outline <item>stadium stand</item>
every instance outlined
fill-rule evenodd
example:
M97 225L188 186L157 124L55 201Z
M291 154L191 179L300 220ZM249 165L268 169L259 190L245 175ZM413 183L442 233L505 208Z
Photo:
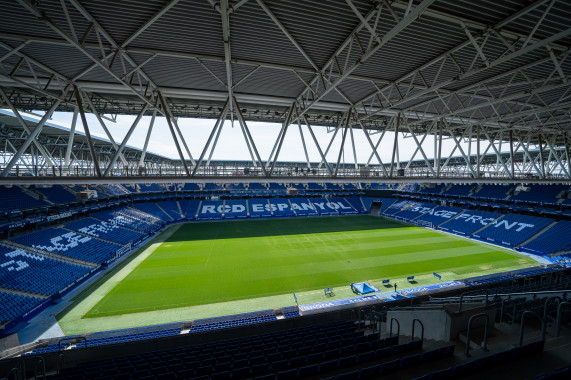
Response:
M160 201L155 203L174 220L177 221L182 219L181 213L180 211L178 202L173 200L168 200L170 201Z
M102 194L110 196L119 196L129 194L133 192L131 191L130 191L125 187L121 185L116 184L114 185L101 185L97 186L97 188Z
M274 216L279 217L291 217L297 215L293 211L290 203L287 198L269 198L268 200Z
M311 216L318 215L317 211L314 208L313 204L306 198L290 198L289 200L292 206L292 208L297 216Z
M199 188L198 184L192 183L186 183L180 187L180 191L189 192L196 192L200 191L200 186Z
M246 200L224 200L224 212L223 219L248 218L248 209Z
M571 241L569 238L569 231L571 231L571 221L561 220L538 236L520 248L522 251L539 255L557 253L555 252L571 251Z
M523 201L536 203L541 204L549 204L556 205L562 194L565 194L565 192L568 188L568 186L560 185L540 185L532 184L525 187L529 188L529 191L520 191L514 194L510 199L512 201Z
M0 213L7 213L10 211L32 209L49 205L44 200L37 199L26 193L18 186L14 186L10 187L0 186Z
M338 211L336 209L327 199L323 198L308 198L309 202L310 201L318 215L339 215Z
M472 210L467 210L460 214L459 214L450 220L440 225L440 229L463 235L470 235L476 231L486 226L501 216L501 214Z
M198 211L198 209L200 205L200 201L198 200L180 200L179 203L180 207L185 218L189 220L194 220Z
M0 245L0 286L5 288L46 295L51 295L56 293L83 276L89 272L91 268L59 261L30 253L20 249L11 248Z
M426 194L440 194L446 186L446 184L435 184L433 187L429 186L423 188L419 190L419 193Z
M14 238L13 241L41 250L89 262L100 263L107 261L112 258L120 247L120 245L95 238L62 228L50 228Z
M160 192L164 191L164 189L161 185L154 183L150 184L146 184L140 183L139 185L138 183L139 192Z
M434 227L435 227L449 220L455 216L463 212L465 210L458 208L454 207L438 206L438 207L431 209L424 214L414 219L418 222L430 223Z
M0 305L3 305L0 309L0 324L3 324L24 314L32 310L44 301L42 298L0 291Z
M504 200L508 196L508 192L515 187L511 185L502 185L486 184L481 186L480 190L476 189L470 197L479 199L500 200Z
M424 202L416 202L411 205L406 207L395 213L392 215L400 218L404 218L406 220L412 220L433 209L437 206L436 204Z
M270 204L267 199L263 198L259 199L258 198L255 198L247 200L248 206L248 211L251 218L267 217L271 217L272 215Z
M365 208L365 212L369 212L371 208L371 205L373 201L379 199L375 197L364 197L366 196L362 197L361 196L362 202Z
M475 237L510 247L514 247L524 242L554 221L551 219L514 214L508 214L502 218L494 221L481 231L473 234Z
M382 203L381 209L381 213L385 213L386 210L396 201L398 201L394 198L379 198L379 199Z
M476 186L472 184L457 184L451 186L442 193L442 194L446 196L457 197L467 197L470 193Z
M345 197L345 199L357 212L362 213L366 212L367 211L360 197L356 197L352 196L354 197Z
M213 183L205 183L202 189L203 192L219 192L224 190L223 186L221 184Z
M172 218L153 202L148 202L144 203L137 203L133 205L133 207L157 218L165 222L169 222L172 221Z
M44 186L34 186L33 188L36 192L40 193L46 197L49 201L55 204L63 204L68 203L77 202L76 196L66 187L59 185L53 185L48 187Z
M405 208L410 206L416 203L415 201L405 200L397 200L388 207L383 211L383 214L388 215L393 215L397 213Z
M356 210L345 198L327 198L332 207L336 209L338 213L343 215L346 214L356 214L361 211L360 210Z
M121 207L111 210L105 210L91 214L91 217L105 221L111 224L115 224L127 228L148 234L157 231L161 225L156 218L154 218L147 214L144 214L141 210L136 211L129 207Z
M133 242L137 242L143 239L146 235L140 232L121 227L118 225L92 218L84 218L76 221L68 223L65 227L71 230L77 231L84 234L92 236L123 245Z
M221 220L222 216L224 210L223 203L220 201L205 200L201 202L197 215L196 220Z

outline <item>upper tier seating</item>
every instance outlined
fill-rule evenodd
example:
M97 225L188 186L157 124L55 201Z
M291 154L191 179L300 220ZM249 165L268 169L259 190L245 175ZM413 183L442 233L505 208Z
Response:
M509 191L515 187L512 185L501 185L487 184L482 186L480 190L473 193L471 197L479 199L491 199L504 200L507 196Z
M37 192L43 194L48 200L55 204L64 204L73 202L77 202L76 196L69 191L66 187L59 185L52 185L51 187L35 186L32 188Z
M532 202L542 204L556 204L559 199L558 196L568 190L570 186L558 185L541 185L533 184L526 186L531 190L527 191L521 191L511 197L510 200Z
M137 203L133 205L133 207L140 210L161 220L165 222L169 222L172 221L172 218L153 202L146 202L144 203Z
M178 202L176 201L170 200L168 201L164 201L156 202L157 205L163 210L174 220L181 220L182 218L179 208Z
M66 228L109 241L124 245L130 242L137 242L141 240L145 237L145 234L136 231L121 227L119 225L110 223L89 217L77 221L71 222L66 225Z
M40 298L4 292L5 291L0 291L0 312L0 325L18 317L30 311L44 301L44 299Z
M245 189L245 185L242 183L231 183L226 185L226 190L233 191L244 191Z
M457 184L459 185L454 185L448 189L443 192L442 194L447 196L458 197L468 196L471 190L472 191L476 186L473 184Z
M49 228L26 235L14 238L15 242L46 251L81 260L97 263L102 263L112 258L121 246L117 244L111 243L62 228Z
M430 210L423 215L416 218L415 221L420 222L424 222L429 223L433 226L437 226L443 223L457 215L462 214L463 209L453 207L439 206Z
M164 188L161 187L161 185L155 183L149 184L144 184L140 183L142 184L138 184L139 188L139 192L160 192L164 191Z
M446 186L446 184L435 184L434 187L427 187L423 188L418 192L425 194L439 194Z
M251 190L267 190L266 186L260 183L255 182L251 182L250 184L249 182L248 189Z
M512 247L519 245L534 235L554 221L554 220L545 218L514 214L508 214L502 218L493 222L481 231L473 235L483 239L507 246Z
M307 189L310 190L317 191L321 191L325 190L324 186L321 184L310 182L311 183L307 183Z
M291 204L293 209L298 216L313 216L318 214L311 202L306 198L290 198L289 200Z
M358 190L357 186L355 184L351 183L346 183L342 185L345 190Z
M117 195L122 195L129 194L134 191L133 189L129 190L122 185L99 185L96 189L104 195L110 196Z
M213 183L205 183L202 189L202 190L207 192L214 191L220 191L224 190L223 186L221 184Z
M192 183L185 183L180 187L180 191L191 192L195 192L200 190L200 186L199 188L198 184Z
M30 253L20 249L16 249L0 245L0 286L6 288L19 290L27 292L51 295L56 293L88 273L91 269L87 267L59 261Z
M571 241L570 237L571 229L571 221L561 220L524 246L523 246L522 250L533 253L548 254L564 251L571 251Z
M48 205L48 203L42 200L36 199L29 195L24 192L20 187L16 186L8 187L0 186L0 213L15 210L20 210L31 209Z
M478 230L484 227L502 215L500 214L480 211L472 210L467 210L460 214L459 214L450 220L440 225L440 229L464 235L469 235Z

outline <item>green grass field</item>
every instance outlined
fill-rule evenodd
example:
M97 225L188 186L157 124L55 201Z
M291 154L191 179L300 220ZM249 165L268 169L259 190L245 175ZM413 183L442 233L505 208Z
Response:
M428 278L435 271L448 274L443 281L534 265L533 260L490 246L373 216L345 216L337 217L274 219L192 223L184 224L147 257L94 301L82 315L84 319L203 305L274 296L341 286L346 287L352 282L402 278L411 275Z

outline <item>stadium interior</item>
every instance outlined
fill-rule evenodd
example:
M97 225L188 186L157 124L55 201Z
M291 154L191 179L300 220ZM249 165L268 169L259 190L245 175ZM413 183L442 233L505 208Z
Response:
M571 379L571 2L563 0L0 0L0 379L188 379L211 380L242 379L284 380L291 379ZM229 148L220 136L235 130L245 151L230 160L216 154ZM261 145L261 127L275 130L270 144ZM298 149L300 160L279 159L290 150Z

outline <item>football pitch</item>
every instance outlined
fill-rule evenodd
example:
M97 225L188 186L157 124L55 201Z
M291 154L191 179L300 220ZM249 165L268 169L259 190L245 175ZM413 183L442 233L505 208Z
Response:
M114 316L122 318L120 324L104 323L98 329L128 327L130 319L139 325L150 324L162 319L152 312L161 311L164 318L173 309L186 311L173 317L181 320L267 309L293 305L292 291L297 293L301 303L319 302L323 296L323 287L334 287L339 295L352 296L348 289L351 282L369 281L379 286L382 279L398 280L399 289L407 287L406 277L413 274L421 285L438 282L431 272L442 273L444 281L532 266L536 263L531 259L503 249L378 217L366 215L352 216L245 220L191 223L170 227L176 230L146 254L138 253L132 261L109 274L106 279L98 282L76 302L85 304L75 313L67 313L60 321L64 330L66 323L75 320L112 321ZM248 300L267 300L257 304Z

